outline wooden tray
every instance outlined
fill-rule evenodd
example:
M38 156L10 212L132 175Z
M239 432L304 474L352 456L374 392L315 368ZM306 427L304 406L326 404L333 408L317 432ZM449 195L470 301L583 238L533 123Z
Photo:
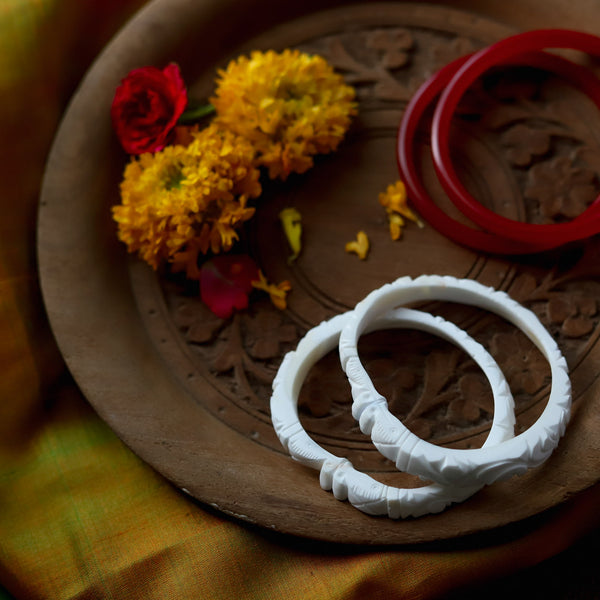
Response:
M542 7L534 1L418 3L271 2L156 0L149 3L105 49L80 86L58 132L47 166L39 213L39 255L42 286L50 321L68 366L90 402L115 431L141 457L185 492L229 515L277 531L320 540L362 544L397 544L439 540L496 528L542 512L595 483L600 472L598 391L600 267L598 239L542 255L511 260L478 254L450 242L431 228L407 227L403 241L391 242L377 194L397 178L394 135L405 104L424 78L451 59L521 29L554 26L594 29L599 17L584 4L550 1ZM398 521L367 516L320 489L317 473L296 464L282 450L271 427L268 408L270 382L283 355L314 323L351 307L369 291L400 275L453 274L500 288L534 310L556 337L571 367L575 410L566 436L549 461L526 475L490 486L469 500L438 515ZM292 281L289 309L282 313L261 300L226 323L211 316L190 289L126 256L110 217L110 206L118 201L118 183L125 160L110 130L109 107L117 81L132 67L178 61L195 97L209 96L215 69L243 50L292 47L324 54L359 89L360 115L338 153L321 159L312 171L281 184L268 184L248 234L248 244L269 279ZM515 70L487 77L466 99L453 142L461 175L478 198L507 216L537 220L567 213L598 193L600 121L588 98L546 74ZM471 448L484 442L491 416L490 390L476 368L461 352L433 337L406 331L368 335L360 349L377 384L410 427L435 443ZM372 448L350 417L347 385L333 352L312 371L301 398L303 424L322 445L350 457L355 465L389 484L414 485L413 479L398 473ZM542 410L549 388L547 366L526 338L503 322L471 308L435 303L427 307L454 320L487 346L507 373L517 402L519 430L529 425ZM303 255L290 267L276 215L285 205L295 205L302 213L305 233ZM342 250L358 229L366 229L373 247L368 260L360 261ZM425 143L421 147L423 176L437 201L452 211L434 178Z

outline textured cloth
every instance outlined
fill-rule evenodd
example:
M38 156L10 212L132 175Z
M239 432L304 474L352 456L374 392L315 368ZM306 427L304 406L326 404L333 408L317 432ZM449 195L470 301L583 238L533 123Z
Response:
M351 599L415 599L444 597L470 583L485 582L539 562L563 550L599 520L595 510L600 494L596 488L538 520L484 539L485 545L468 539L436 546L362 551L275 536L228 519L194 503L136 457L95 414L68 375L46 321L38 285L35 255L35 225L38 196L45 159L54 133L69 98L91 60L123 21L144 3L140 0L0 0L0 130L2 134L0 250L0 583L0 597L27 599L229 599L233 598L302 600Z

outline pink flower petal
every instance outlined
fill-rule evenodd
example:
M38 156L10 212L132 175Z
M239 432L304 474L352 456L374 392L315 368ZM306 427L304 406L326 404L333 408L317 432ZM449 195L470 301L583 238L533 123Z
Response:
M225 255L212 258L203 264L200 270L200 289L201 299L216 316L224 319L229 318L235 309L242 310L248 307L248 297L253 288L251 282L258 279L258 268L255 262L247 255Z

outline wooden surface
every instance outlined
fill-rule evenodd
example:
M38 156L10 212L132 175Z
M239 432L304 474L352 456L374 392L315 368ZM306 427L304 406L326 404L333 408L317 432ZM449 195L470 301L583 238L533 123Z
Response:
M451 59L521 29L554 25L592 30L598 19L591 3L548 2L542 10L535 2L450 2L440 5L397 3L346 5L340 2L274 3L242 3L230 1L154 0L120 33L96 62L74 98L59 131L48 164L40 206L39 235L40 273L50 320L64 356L79 385L98 412L137 454L191 495L225 513L276 531L322 540L364 544L396 544L438 540L489 530L538 514L597 482L600 473L598 348L600 283L599 242L595 239L542 255L512 260L478 254L450 242L430 227L407 226L403 241L392 242L376 195L397 178L394 137L404 106L423 79ZM368 517L319 488L317 473L296 464L284 453L272 429L268 409L271 381L282 357L314 323L351 307L371 290L399 276L423 273L469 277L503 290L536 312L558 341L572 372L574 416L562 443L547 463L523 476L487 487L473 498L438 515L400 521ZM195 290L126 256L110 217L110 206L118 201L117 186L125 159L111 134L108 109L116 83L132 67L178 61L195 97L211 93L214 69L244 50L290 46L324 55L358 88L360 114L337 154L320 159L312 171L279 184L267 184L245 241L270 281L291 280L289 309L282 313L261 299L226 323L215 318L200 304ZM453 138L457 164L464 181L483 203L512 218L560 221L599 192L600 124L596 108L577 91L541 72L513 70L490 75L465 99ZM411 429L431 441L455 447L474 447L483 443L491 418L491 391L480 373L462 352L432 336L410 331L375 333L361 341L361 353L376 384ZM351 418L347 384L333 352L312 370L300 398L303 424L318 442L388 484L413 486L417 483L380 457ZM433 303L426 307L458 323L488 348L505 371L516 399L519 432L542 411L549 389L547 364L523 335L503 321L471 308ZM281 207L295 205L303 217L304 247L300 259L290 267L277 216ZM433 176L426 143L419 148L424 178L436 201L452 211ZM368 260L362 262L342 249L363 228L373 244Z

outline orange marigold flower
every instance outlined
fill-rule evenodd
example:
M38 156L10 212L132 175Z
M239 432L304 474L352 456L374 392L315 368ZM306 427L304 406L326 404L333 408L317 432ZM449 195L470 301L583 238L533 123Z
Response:
M210 100L216 110L216 122L247 138L257 150L257 164L268 168L270 177L285 179L292 172L303 173L313 165L313 156L335 150L349 127L352 115L356 114L355 92L353 88L345 84L341 75L337 74L324 58L288 49L280 53L256 51L230 62L226 69L219 71L215 96Z
M257 289L262 290L268 293L272 302L278 309L283 310L287 307L286 297L288 292L291 290L291 285L289 281L285 280L277 284L270 284L260 269L258 271L259 279L252 281L252 286Z
M249 199L258 197L261 192L258 169L253 165L254 151L248 141L230 131L211 125L205 129L191 134L193 138L187 146L177 145L165 147L162 151L153 154L147 153L131 160L126 167L121 186L121 204L113 207L113 218L117 222L119 238L126 244L130 252L135 252L155 269L164 260L173 261L176 268L197 277L197 258L200 253L228 251L238 237L237 228L254 214L255 209L247 205Z

